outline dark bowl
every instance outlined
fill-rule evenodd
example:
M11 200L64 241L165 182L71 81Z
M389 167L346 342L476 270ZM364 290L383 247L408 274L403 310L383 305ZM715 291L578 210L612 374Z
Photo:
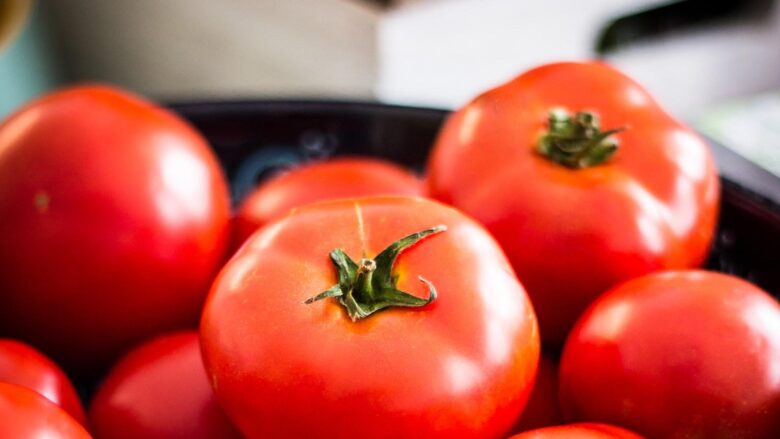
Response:
M238 201L260 180L277 169L298 162L339 155L365 155L385 158L422 171L435 136L448 112L443 110L396 106L370 103L321 101L263 101L175 103L170 107L194 124L207 138L219 157L230 180L233 200ZM780 179L720 145L710 142L720 170L722 185L722 204L717 238L706 266L712 269L737 275L757 284L777 297L780 293Z

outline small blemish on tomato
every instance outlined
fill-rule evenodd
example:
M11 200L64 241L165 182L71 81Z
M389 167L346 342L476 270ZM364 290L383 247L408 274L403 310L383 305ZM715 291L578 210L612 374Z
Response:
M39 191L34 194L33 200L33 204L37 211L41 213L46 213L49 209L51 198L49 194L45 191Z

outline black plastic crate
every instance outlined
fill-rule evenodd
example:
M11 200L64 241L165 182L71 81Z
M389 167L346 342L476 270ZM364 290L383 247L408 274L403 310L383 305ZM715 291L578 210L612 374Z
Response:
M171 108L193 123L207 138L217 153L230 180L233 200L238 201L260 180L277 169L297 162L322 158L334 155L365 155L385 158L421 171L425 164L429 150L448 111L367 103L324 101L243 101L239 102L210 102L173 104ZM722 186L722 204L718 234L708 262L709 268L737 275L757 284L774 295L780 298L780 179L718 144L710 142L720 170Z

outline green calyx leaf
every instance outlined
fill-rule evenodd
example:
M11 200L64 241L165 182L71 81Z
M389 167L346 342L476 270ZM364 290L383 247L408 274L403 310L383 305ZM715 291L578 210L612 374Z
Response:
M618 145L610 136L625 129L621 128L601 131L599 121L595 114L588 112L578 112L573 115L563 109L554 109L550 111L548 122L548 131L540 138L536 148L538 153L555 162L572 169L579 169L598 165L605 162L616 152Z
M447 226L441 225L406 236L391 244L373 259L363 258L357 264L341 249L335 249L330 253L330 257L337 271L339 283L304 301L308 304L327 298L338 298L340 304L345 307L350 318L354 321L368 316L382 309L390 307L423 307L436 299L437 293L433 284L422 277L418 277L427 287L429 295L424 299L396 289L396 279L392 271L395 261L400 253L428 236L445 231Z

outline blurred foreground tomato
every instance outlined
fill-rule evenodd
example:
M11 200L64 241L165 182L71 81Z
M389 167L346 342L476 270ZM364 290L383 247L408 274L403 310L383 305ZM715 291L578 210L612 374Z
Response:
M83 407L74 387L60 367L40 352L28 345L14 340L6 339L0 339L0 382L6 382L22 386L35 391L61 407L77 421L86 426L86 419Z
M0 299L0 334L29 341L69 369L84 375L93 373L130 345L160 331L195 324L203 299L222 259L228 231L229 203L227 188L217 160L202 137L195 130L173 114L139 98L105 86L85 86L63 90L31 102L0 124Z
M244 200L237 214L235 223L236 247L240 246L253 232L263 225L287 213L293 208L313 202L335 199L377 195L397 195L420 196L424 195L424 186L422 181L408 171L392 163L376 159L356 158L336 158L325 161L309 163L287 171L261 184Z
M193 331L164 335L146 343L135 349L122 358L112 370L94 398L90 408L90 421L95 439L234 439L240 438L219 406L204 370L197 333Z
M650 275L624 283L599 298L577 323L566 344L561 364L560 379L561 402L565 414L569 419L606 422L625 426L653 438L780 438L780 305L766 293L748 282L728 275L701 271L678 271Z
M543 343L559 348L574 321L590 302L611 286L634 277L662 269L698 267L705 258L714 232L719 196L718 176L706 143L688 127L667 114L639 84L604 63L555 63L534 69L482 95L450 117L438 137L428 168L431 196L456 206L485 225L501 244L529 294L538 317Z
M539 356L539 341L534 314L527 297L497 244L481 226L452 208L421 198L377 197L324 202L300 208L255 233L220 273L206 302L201 327L204 358L210 379L226 412L249 439L335 438L344 439L412 438L483 439L503 438L521 411L531 390Z
M558 397L558 364L544 353L540 358L538 369L532 392L525 409L513 428L513 432L522 432L538 428L560 424L563 420Z
M85 429L61 408L37 392L18 385L0 382L0 438L9 439L92 439Z
M642 439L642 437L625 429L609 425L593 423L581 423L542 428L526 432L511 437L510 439Z

